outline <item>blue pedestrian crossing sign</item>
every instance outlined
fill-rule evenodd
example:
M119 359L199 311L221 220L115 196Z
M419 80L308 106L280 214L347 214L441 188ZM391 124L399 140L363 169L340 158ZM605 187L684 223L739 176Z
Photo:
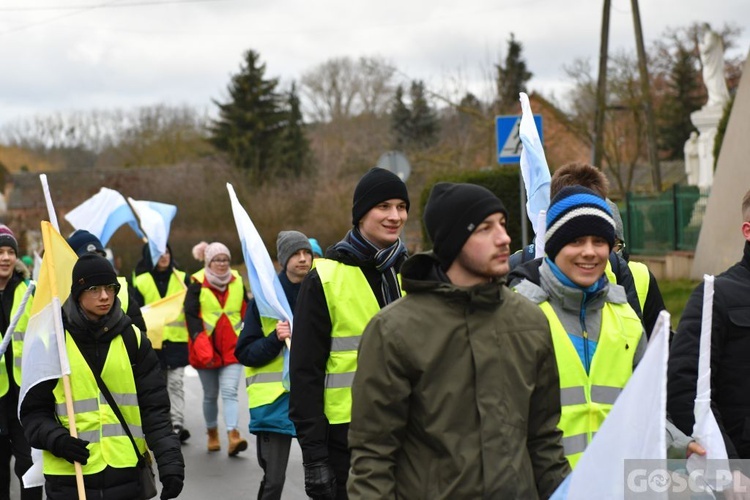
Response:
M519 164L522 147L519 130L520 129L521 115L504 115L496 117L496 132L497 156L499 164ZM542 116L535 114L533 117L541 140L543 145L542 120Z

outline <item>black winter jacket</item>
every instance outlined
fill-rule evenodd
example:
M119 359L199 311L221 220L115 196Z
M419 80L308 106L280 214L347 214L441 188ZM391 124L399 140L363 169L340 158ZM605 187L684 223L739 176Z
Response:
M750 459L750 241L745 244L743 259L715 278L714 289L711 359L712 409L723 435L729 458ZM693 413L698 367L704 286L702 282L693 292L686 305L671 346L668 369L668 409L675 424L686 434L691 434L694 423Z
M168 476L184 477L184 463L178 438L172 432L169 401L164 378L159 367L159 361L147 337L133 329L130 318L123 314L118 299L109 314L97 322L91 322L83 316L76 302L69 298L63 306L63 320L65 328L70 334L85 357L96 364L91 368L100 372L106 359L111 341L118 335L128 335L134 332L141 336L140 346L136 354L133 370L143 429L148 447L153 451L161 480ZM53 390L57 383L57 379L39 383L29 391L21 406L21 420L27 437L32 447L54 452L57 439L68 432L56 418ZM137 468L115 468L107 466L101 473L84 476L87 498L104 498L109 500L131 499L138 488ZM45 487L48 499L77 499L75 476L57 476L47 475ZM71 379L77 375L73 371Z

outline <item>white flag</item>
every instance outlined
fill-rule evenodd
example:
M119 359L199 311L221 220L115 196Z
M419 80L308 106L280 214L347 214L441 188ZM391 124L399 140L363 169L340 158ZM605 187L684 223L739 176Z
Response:
M712 490L721 491L731 483L731 475L725 443L722 435L711 408L711 348L714 287L714 276L704 275L704 290L702 310L702 317L697 384L694 410L695 422L692 436L706 451L706 456L701 456L694 453L687 459L687 470L694 476L699 476Z

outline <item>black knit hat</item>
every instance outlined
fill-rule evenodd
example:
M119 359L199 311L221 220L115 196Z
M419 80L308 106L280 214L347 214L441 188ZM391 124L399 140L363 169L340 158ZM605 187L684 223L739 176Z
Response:
M106 254L100 240L93 234L85 230L76 230L68 237L67 242L68 244L79 257L90 252L95 252L103 256Z
M99 285L117 284L117 276L110 262L105 258L95 253L86 253L80 257L74 266L72 274L71 296L77 301L82 292L89 287Z
M424 210L423 218L426 229L433 244L433 249L439 260L443 270L447 270L458 255L469 237L480 223L491 214L502 213L507 219L507 212L501 200L485 187L472 184L438 183L433 186Z
M589 189L579 186L563 188L553 199L547 213L547 229L545 237L545 251L548 257L553 261L560 250L566 245L577 238L587 236L596 236L601 237L607 241L611 250L614 244L615 236L615 223L610 209L606 201L595 192Z
M352 222L355 227L368 211L380 203L392 199L399 199L405 201L407 211L409 210L410 204L408 193L405 183L395 174L387 170L376 167L368 171L359 181L355 189L353 197L352 216Z

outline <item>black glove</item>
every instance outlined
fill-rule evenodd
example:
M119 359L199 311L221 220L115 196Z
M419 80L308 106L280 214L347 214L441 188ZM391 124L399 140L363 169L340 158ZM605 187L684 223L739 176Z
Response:
M183 488L183 479L178 476L173 475L160 478L162 485L162 489L160 497L160 500L165 500L175 498L180 494Z
M56 439L53 454L70 462L78 462L85 466L90 453L90 452L86 446L90 443L89 442L78 438L75 438L69 434L65 434Z
M337 489L336 478L333 470L327 460L320 460L304 464L305 490L306 494L314 500L334 500L336 497Z

